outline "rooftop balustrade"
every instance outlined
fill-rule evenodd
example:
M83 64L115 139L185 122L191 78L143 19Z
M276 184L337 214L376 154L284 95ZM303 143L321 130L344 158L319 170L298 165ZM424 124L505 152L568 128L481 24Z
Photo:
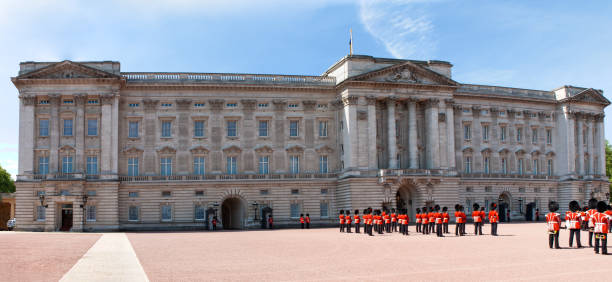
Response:
M336 83L334 77L312 76L286 75L252 74L234 74L212 73L152 73L130 72L121 73L122 77L126 78L128 82L148 81L167 82L178 82L207 83L222 83L269 84L292 84L305 85L334 86Z

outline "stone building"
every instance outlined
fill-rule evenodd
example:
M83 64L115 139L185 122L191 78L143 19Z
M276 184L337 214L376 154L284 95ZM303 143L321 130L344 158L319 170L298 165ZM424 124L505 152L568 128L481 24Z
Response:
M353 55L342 58L319 76L200 73L146 73L120 72L120 62L21 62L19 74L12 79L20 98L19 168L16 197L16 215L19 229L30 230L205 229L215 214L225 228L260 228L266 224L262 219L273 213L276 226L297 225L300 213L309 213L315 225L335 225L338 210L372 207L405 207L413 216L415 207L437 204L453 208L455 203L487 205L496 201L515 218L530 217L536 208L544 209L549 200L558 200L564 208L572 198L584 202L593 197L605 200L608 183L605 172L603 110L610 102L597 89L568 86L546 91L458 83L452 79L449 62L402 60Z

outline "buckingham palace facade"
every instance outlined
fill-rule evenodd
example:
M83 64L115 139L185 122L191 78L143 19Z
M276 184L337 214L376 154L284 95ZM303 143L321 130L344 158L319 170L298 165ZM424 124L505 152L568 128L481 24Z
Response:
M12 81L19 92L19 162L16 198L16 219L20 230L56 231L206 229L215 215L225 229L265 228L267 216L273 215L275 226L296 226L300 214L309 214L315 226L336 225L338 210L372 207L407 208L414 218L414 208L439 204L453 209L455 203L487 205L495 201L514 218L528 218L538 209L545 209L549 200L559 201L564 209L570 200L588 201L591 197L606 200L609 182L605 175L604 108L610 103L599 89L565 86L549 91L458 83L451 78L451 63L442 61L417 61L350 55L339 60L320 76L214 73L145 73L121 72L119 61L79 62L23 62Z

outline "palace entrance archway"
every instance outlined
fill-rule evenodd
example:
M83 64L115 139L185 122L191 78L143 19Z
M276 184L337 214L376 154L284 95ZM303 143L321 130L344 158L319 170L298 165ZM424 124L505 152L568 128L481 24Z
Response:
M244 221L246 217L246 206L243 200L239 198L231 197L224 200L221 206L221 222L223 226L223 229L244 229Z
M512 199L511 201L511 195L506 191L500 194L498 200L498 209L500 220L500 221L505 222L509 221L508 220L507 215L508 210L511 208Z
M410 222L414 222L415 216L414 218L415 213L416 197L416 189L414 186L403 184L405 185L401 185L396 194L396 207L398 210L405 209L407 210L410 217Z

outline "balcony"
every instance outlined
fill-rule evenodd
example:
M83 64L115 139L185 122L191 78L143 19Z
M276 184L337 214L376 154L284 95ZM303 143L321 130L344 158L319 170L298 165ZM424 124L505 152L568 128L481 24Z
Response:
M445 169L379 169L377 177L394 176L454 176L452 171Z
M485 173L461 173L459 176L462 178L474 178L481 179L479 178L502 179L522 179L545 180L558 180L560 176L552 176L540 174L536 175L532 174L514 174L492 173L487 174Z
M79 172L75 173L61 173L39 174L29 174L17 175L17 180L24 181L30 181L53 180L87 180L112 179L116 179L116 175L92 175Z
M172 181L225 181L248 180L290 180L299 179L297 180L306 179L332 179L337 177L337 173L301 173L297 174L215 174L193 175L148 176L119 176L119 180L123 182L149 182Z
M311 76L286 75L250 74L235 74L213 73L152 73L130 72L125 72L121 74L128 82L163 82L167 83L184 82L197 83L201 84L206 83L212 83L216 84L220 83L241 84L276 84L305 85L328 86L335 86L335 77Z

